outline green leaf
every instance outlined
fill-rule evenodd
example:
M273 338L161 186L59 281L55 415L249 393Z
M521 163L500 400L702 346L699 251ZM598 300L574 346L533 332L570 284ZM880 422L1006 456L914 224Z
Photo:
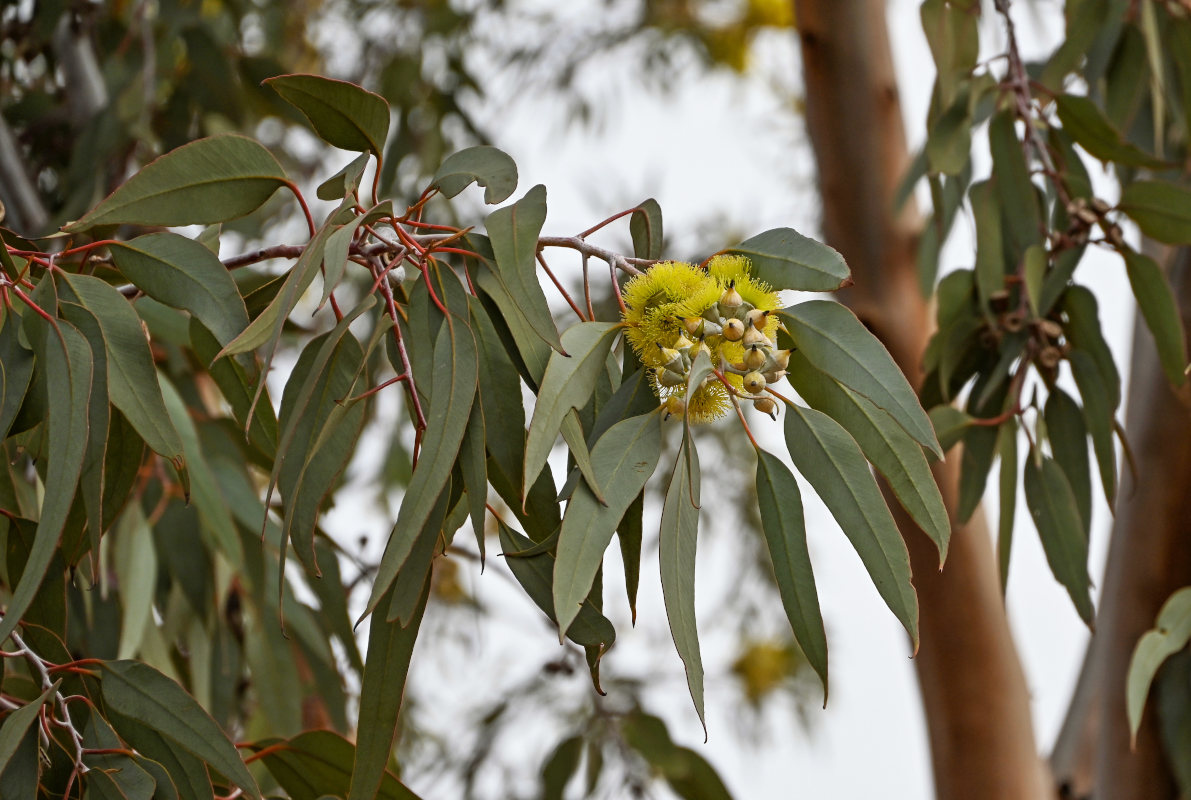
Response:
M1132 745L1134 746L1151 685L1159 668L1171 656L1185 649L1191 638L1191 587L1185 587L1173 593L1163 605L1156 619L1154 628L1143 634L1136 644L1130 662L1126 683L1127 712L1130 728Z
M849 283L851 279L850 271L841 255L831 247L805 236L790 228L775 228L754 236L724 252L746 256L752 263L752 275L777 290L834 291Z
M662 212L660 206L654 198L648 198L636 207L630 217L630 232L633 243L634 254L637 258L650 259L661 259L664 244Z
M150 346L139 318L127 300L113 287L100 279L81 274L70 276L63 274L63 283L98 320L104 339L103 343L107 354L108 386L111 403L121 411L151 449L172 462L181 471L183 467L181 439L172 424L162 399Z
M941 567L945 560L951 531L950 522L939 490L921 447L886 413L862 396L840 385L811 366L801 352L795 352L791 357L788 368L790 382L811 407L827 414L843 426L859 445L865 456L886 479L903 507L938 547Z
M1028 301L1032 314L1036 317L1044 316L1050 310L1042 308L1043 289L1048 263L1047 251L1040 245L1035 244L1030 246L1025 252L1023 262L1024 284Z
M886 412L916 440L941 458L943 454L930 421L905 377L882 344L846 307L832 301L812 300L794 306L778 313L798 348L812 365L869 400Z
M171 307L190 312L225 346L248 326L249 320L244 302L233 279L218 257L198 242L175 233L152 233L129 241L109 244L113 263L127 279L155 300Z
M369 151L380 157L383 153L390 123L389 106L385 99L354 84L310 74L291 74L270 78L263 81L289 103L302 112L320 138L335 147L346 150L362 152Z
M1093 358L1088 354L1078 349L1072 349L1067 356L1084 404L1085 417L1098 463L1102 486L1111 507L1114 501L1116 488L1116 459L1113 437L1114 416L1112 411L1105 402L1107 391L1102 377Z
M559 538L554 575L553 598L561 636L566 633L588 594L604 553L623 514L642 489L658 463L661 446L659 417L655 412L621 421L608 430L592 448L592 462L599 483L604 489L608 504L601 505L584 483L579 484L565 513Z
M1116 366L1110 349L1103 335L1103 329L1098 312L1098 305L1093 293L1084 286L1071 285L1064 294L1062 307L1068 319L1063 331L1072 346L1090 355L1098 371L1103 384L1101 395L1107 402L1110 413L1115 411L1121 404L1121 378Z
M1090 584L1087 567L1088 546L1074 495L1061 467L1053 459L1032 451L1027 459L1023 481L1027 504L1038 531L1048 563L1055 577L1067 590L1080 616L1090 628L1093 623L1094 612L1090 595Z
M496 204L508 199L516 188L518 179L517 167L512 158L497 148L485 145L465 149L448 156L433 177L430 185L439 189L445 197L450 198L457 195L473 182L485 187L485 204Z
M0 440L6 438L22 404L32 376L35 361L33 353L21 345L18 330L21 324L21 318L17 313L8 312L0 324Z
M77 328L64 320L56 320L56 329L37 316L26 329L45 375L48 405L45 491L33 544L21 578L13 590L0 626L0 642L8 638L32 603L55 553L69 514L81 471L88 440L88 404L92 383L91 349ZM48 273L43 282L52 280Z
M592 492L601 503L606 503L603 493L598 485L591 462L591 458L586 439L584 437L582 425L577 408L571 408L563 417L561 425L561 432L564 440L568 446L577 469L581 474Z
M555 557L548 549L533 556L527 554L538 548L532 540L498 521L498 529L502 550L506 557L506 562L518 582L530 598L552 621L556 622L553 606L552 593ZM590 597L585 597L578 614L566 634L567 638L581 646L600 648L606 652L616 640L616 632L611 622L595 607Z
M946 452L963 438L973 421L973 417L960 409L950 405L940 405L931 409L929 417L942 449Z
M858 445L839 424L823 413L791 404L785 416L785 438L794 464L815 489L855 548L883 599L909 632L915 652L918 645L918 605L911 579L909 556L904 543Z
M496 332L507 356L514 364L532 390L536 390L540 385L551 354L554 350L535 334L519 308L495 272L485 268L477 271L472 280L481 292L481 301L489 315L490 323Z
M8 713L0 727L0 773L6 769L19 748L26 733L37 718L42 707L57 690L61 680L49 687L36 699Z
M471 409L466 434L461 443L459 457L460 471L467 497L469 514L480 557L481 571L484 566L486 557L485 530L486 508L488 493L487 461L485 443L487 437L486 426L482 404L477 397Z
M289 183L284 171L273 155L255 140L236 134L226 134L197 140L161 156L144 167L81 219L64 226L63 230L71 233L83 231L98 225L127 224L170 226L219 223L241 217L260 207L280 187Z
M620 329L620 324L599 322L581 322L567 329L562 336L562 346L569 356L556 351L551 352L527 435L522 483L523 493L532 486L546 461L566 415L573 409L582 407L587 403L604 368L604 361Z
M1044 408L1044 420L1052 456L1062 468L1074 493L1086 536L1090 530L1092 507L1091 484L1087 437L1088 433L1083 410L1073 398L1056 386L1050 392Z
M973 184L968 194L975 223L977 244L975 269L976 283L983 310L988 313L991 297L1005 290L1006 260L1004 250L1001 211L996 199L998 179L994 176L987 180Z
M344 797L348 793L356 749L352 743L333 731L312 729L284 742L267 741L258 743L265 754L261 760L292 800L316 800L324 796ZM385 772L376 796L377 800L417 800L417 796L389 773Z
M478 370L477 352L473 335L463 319L451 313L438 332L433 355L434 363L426 432L417 466L408 487L375 578L367 612L371 613L396 576L398 571L409 555L416 540L449 478L467 428L471 407L476 394Z
M250 442L268 459L275 458L279 435L276 414L265 387L265 400L249 420L248 414L251 406L254 388L245 371L244 365L237 359L215 359L222 346L198 318L192 317L189 328L191 346L201 363L208 364L207 373L212 378L230 407L233 416L242 429L247 425Z
M969 76L976 63L979 49L978 15L973 8L964 8L964 3L941 0L925 0L920 9L921 22L938 72L938 90L944 102L949 102L954 97L958 83Z
M1042 210L1039 206L1038 193L1031 179L1022 144L1016 133L1016 116L1014 111L1006 109L993 116L989 129L989 140L993 163L993 171L996 176L995 187L1009 240L1012 244L1011 261L1018 262L1029 247L1041 245Z
M1114 162L1124 165L1160 169L1171 166L1164 160L1146 153L1124 139L1120 131L1116 130L1097 103L1086 97L1064 94L1055 98L1056 110L1063 127L1082 148L1095 158L1103 162Z
M337 202L354 193L358 190L363 172L369 162L370 158L369 153L362 153L317 187L316 194L319 199L330 202Z
M661 569L661 582L666 613L676 650L684 663L687 683L696 711L706 734L704 703L704 675L699 645L695 614L695 575L701 477L697 451L689 434L684 436L667 490L660 522L659 557Z
M516 203L492 212L485 223L494 256L496 272L502 284L534 333L553 349L566 354L554 325L547 301L537 276L537 244L546 216L546 188L538 184Z
M583 746L582 736L571 736L559 743L542 768L542 787L541 800L563 800L566 786L578 768Z
M1123 191L1117 207L1134 220L1145 235L1168 244L1191 244L1191 188L1162 181L1144 180L1130 183Z
M957 98L935 122L930 129L925 146L925 153L932 174L958 175L966 169L970 161L971 137L972 122L967 95Z
M762 531L765 539L778 588L786 614L799 646L822 682L825 706L828 694L828 656L826 639L808 547L801 494L794 476L779 458L763 450L757 450L756 484Z
M407 626L388 621L385 613L374 613L371 618L365 668L361 685L355 762L352 771L348 800L374 800L387 775L386 769L393 747L406 679L413 650L429 593L429 582L425 583L416 611ZM383 607L389 607L391 592L381 598Z
M1130 284L1138 303L1138 307L1155 341L1160 359L1169 381L1176 386L1182 386L1186 379L1185 369L1187 365L1186 337L1178 307L1169 285L1159 265L1151 258L1126 246L1122 251Z
M171 679L146 664L135 661L109 661L101 663L103 696L106 704L122 715L139 722L173 742L175 746L197 757L231 780L250 796L260 798L259 789L233 745L219 726L191 695Z
M1011 418L1000 426L998 433L997 452L1000 459L999 483L1000 507L998 519L998 536L997 541L999 574L1001 591L1005 594L1007 584L1012 543L1017 493L1017 422Z

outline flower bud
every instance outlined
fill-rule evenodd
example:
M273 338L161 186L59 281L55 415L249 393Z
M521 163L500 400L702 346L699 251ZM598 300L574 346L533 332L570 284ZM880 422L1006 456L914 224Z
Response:
M668 348L658 343L661 358L663 365L668 368L679 368L682 363L681 354L676 350L672 348Z
M693 362L700 353L706 353L710 359L711 355L711 350L702 340L692 345L688 353L689 358Z
M659 367L655 370L655 374L658 385L664 387L670 387L685 386L686 382L686 377L680 373L664 368Z
M746 347L750 347L756 345L772 345L764 333L755 327L750 325L745 331L741 340Z
M691 336L698 338L703 335L703 325L705 321L699 317L685 317L682 321L684 330Z
M663 404L664 412L664 419L667 420L672 416L683 416L686 406L685 401L680 397L674 396L667 399Z
M744 363L752 370L759 370L764 366L767 360L767 355L759 344L753 344L746 352L744 358Z
M767 323L770 311L766 310L764 311L754 308L746 313L745 318L745 322L760 331L764 329Z
M730 319L723 325L723 337L729 341L740 341L745 334L745 329L744 325L740 320L734 319Z
M775 401L766 397L754 399L753 404L755 409L770 416L771 418L776 420L777 412L777 405Z
M784 370L788 368L789 360L793 350L791 349L785 349L781 350L776 350L773 355L775 367L778 369Z
M722 312L730 314L743 303L743 299L739 293L735 288L735 281L731 281L728 286L719 299L719 304Z
M756 394L764 390L767 384L765 377L759 372L754 371L744 375L744 387L749 393Z
M680 351L688 349L695 343L681 334L673 345L673 349Z

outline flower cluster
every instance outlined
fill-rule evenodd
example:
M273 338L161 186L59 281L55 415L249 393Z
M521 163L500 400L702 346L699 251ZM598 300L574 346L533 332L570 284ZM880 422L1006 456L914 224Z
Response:
M727 389L717 376L709 376L687 397L686 382L692 361L704 349L736 393L752 397L756 408L772 415L777 405L767 397L757 396L766 385L782 378L790 352L775 349L774 342L779 323L773 312L779 307L777 295L764 282L751 278L749 259L735 255L714 256L704 269L688 263L671 261L656 264L624 287L626 337L643 363L650 368L650 383L670 414L688 409L691 422L705 422L720 417L732 407Z

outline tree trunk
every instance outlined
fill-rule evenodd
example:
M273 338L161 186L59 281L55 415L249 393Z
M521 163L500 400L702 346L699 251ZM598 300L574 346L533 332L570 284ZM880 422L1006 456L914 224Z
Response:
M914 385L921 381L920 359L931 331L929 307L917 288L915 252L920 223L912 202L897 213L893 205L895 191L909 164L882 0L795 0L806 86L806 121L816 158L823 204L823 231L827 242L844 254L856 283L840 297L884 343ZM954 529L946 569L940 573L935 547L893 502L911 557L920 604L921 647L915 661L928 725L937 798L1032 800L1054 796L1034 741L1027 688L1001 600L991 540L981 515L964 527ZM935 470L946 503L953 512L957 500L958 460L954 455Z
M1068 786L1070 797L1094 797L1098 800L1165 800L1179 796L1158 738L1157 714L1152 706L1146 710L1135 750L1131 749L1125 702L1126 675L1133 649L1140 636L1152 626L1162 604L1176 589L1191 584L1191 492L1191 391L1186 387L1176 392L1168 382L1158 360L1152 339L1140 317L1135 326L1126 422L1127 440L1135 456L1139 480L1125 470L1105 572L1096 633L1090 646L1075 698L1052 758L1057 778ZM1179 250L1169 275L1185 325L1191 326L1191 250Z

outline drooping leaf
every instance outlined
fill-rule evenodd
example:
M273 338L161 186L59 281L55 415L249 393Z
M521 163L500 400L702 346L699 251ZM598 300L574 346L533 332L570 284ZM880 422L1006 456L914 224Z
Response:
M801 494L794 476L779 458L759 448L756 472L756 484L762 529L784 609L798 643L810 664L820 678L824 689L824 705L828 695L828 657L826 637L807 545L805 524Z
M790 359L788 369L790 382L812 408L826 413L843 426L859 445L865 456L886 479L904 508L936 545L940 555L940 567L945 560L951 531L946 509L922 449L888 414L860 395L842 386L810 365L801 352L795 352Z
M251 797L261 798L259 789L233 745L221 728L190 694L175 682L147 664L135 661L108 661L101 664L103 697L106 704L168 739L177 747L199 758L231 780Z
M1044 418L1052 455L1062 469L1073 491L1086 536L1090 530L1092 507L1091 483L1087 436L1088 432L1083 410L1075 400L1060 388L1056 387L1051 390L1044 408Z
M0 773L5 770L18 750L26 733L38 715L42 707L58 689L60 681L47 688L34 700L9 713L0 727Z
M1173 593L1164 603L1156 619L1154 628L1148 631L1138 640L1132 655L1126 681L1127 712L1132 740L1135 744L1150 688L1158 670L1169 657L1185 648L1191 639L1191 587L1185 587Z
M1074 495L1061 467L1049 457L1031 451L1026 462L1023 480L1027 504L1038 531L1048 563L1057 580L1066 588L1081 618L1091 627L1094 613L1089 591L1090 585L1087 566L1088 546Z
M561 636L567 632L589 591L606 549L624 512L640 492L656 467L660 454L660 423L656 412L623 420L612 427L601 437L592 450L592 462L599 483L604 489L608 504L603 506L583 483L578 486L564 515L558 545L554 574L553 599Z
M476 270L473 280L481 293L481 301L488 312L490 322L496 333L508 358L513 362L530 388L535 390L539 387L551 354L553 350L534 331L496 273L486 268Z
M784 324L800 350L812 365L869 400L886 412L917 441L941 458L943 454L930 421L905 377L882 344L846 307L831 301L813 300L798 304L779 313Z
M815 489L855 548L883 599L909 633L915 652L918 644L917 624L918 614L917 599L912 585L908 552L858 445L839 424L823 413L789 404L785 416L785 438L794 464Z
M1185 369L1187 365L1186 337L1178 307L1169 285L1158 264L1151 258L1126 246L1121 252L1125 260L1127 274L1140 311L1155 341L1161 363L1169 381L1176 386L1182 386L1186 379Z
M434 347L434 363L426 430L417 467L414 471L376 575L367 612L376 608L381 595L388 589L411 550L442 489L448 481L466 431L478 379L478 364L475 340L465 321L452 312L440 329Z
M352 743L333 731L312 729L284 742L266 741L258 752L264 752L262 760L270 772L292 800L317 800L323 796L345 797L348 793L356 749ZM401 784L391 773L385 772L376 796L377 800L417 800L417 795Z
M664 241L662 212L660 206L654 198L648 198L636 207L630 217L630 232L633 243L634 254L637 258L650 259L661 259Z
M69 514L84 460L88 438L88 404L92 383L91 349L77 328L64 320L57 320L53 326L37 317L26 328L37 357L45 372L48 403L45 491L33 544L21 578L13 590L0 626L0 642L9 637L32 602L55 554ZM48 274L42 281L52 281Z
M1017 422L1012 418L1001 425L998 432L997 451L1000 460L999 483L1000 506L998 518L998 535L997 540L998 564L1002 596L1006 590L1008 577L1017 499Z
M571 736L560 742L546 761L541 771L542 792L539 800L563 800L565 788L577 770L583 749L583 740L581 736Z
M510 197L516 188L518 178L517 167L512 158L496 147L481 145L457 152L447 157L433 177L430 185L437 187L447 199L456 196L473 182L485 187L484 203L491 204L500 203Z
M289 74L266 79L264 83L268 85L306 117L319 137L333 146L350 151L369 151L380 157L383 153L390 122L388 103L385 99L354 84L310 74Z
M10 429L19 411L30 383L34 366L34 354L20 344L18 330L21 324L21 317L11 311L6 313L0 327L0 440L7 438Z
M166 305L189 312L203 323L223 345L228 344L248 326L249 321L244 302L230 274L217 257L198 242L173 233L152 233L126 242L112 243L110 247L113 263L127 279L152 298Z
M758 234L724 252L746 256L752 263L752 275L778 290L835 291L848 283L851 277L849 269L840 254L831 247L805 236L790 228L777 228Z
M1104 337L1096 299L1090 290L1081 285L1071 285L1064 294L1062 308L1068 319L1063 331L1071 345L1089 354L1096 366L1103 384L1101 393L1105 400L1110 412L1115 412L1121 401L1121 379L1110 349Z
M222 346L215 337L197 317L192 317L189 330L190 343L195 354L203 364L208 364L207 373L215 383L230 407L234 418L242 428L247 424L249 440L266 458L271 459L276 455L279 433L276 413L265 389L264 402L259 405L249 421L248 414L252 401L254 389L242 363L237 359L215 359Z
M356 753L347 800L373 800L387 775L386 769L392 749L408 670L429 591L428 581L414 615L407 626L388 621L385 613L374 613L371 618L365 668L361 686ZM386 593L381 599L382 607L387 607L392 593Z
M537 276L537 256L538 239L546 218L546 188L539 184L531 189L521 200L491 213L485 223L494 258L496 271L500 281L533 332L552 348L565 354L552 318L546 298Z
M697 713L706 733L704 705L704 676L695 617L695 570L699 515L700 473L698 455L689 434L684 436L670 480L660 521L659 558L661 569L661 582L666 613L675 646L684 664L687 684Z
M1068 354L1068 359L1084 404L1084 415L1098 463L1102 487L1110 504L1114 502L1117 481L1116 466L1116 457L1113 439L1114 417L1105 400L1108 391L1103 378L1092 356L1080 349L1072 349Z
M541 385L526 439L524 468L522 476L523 492L532 486L546 461L568 411L586 404L594 391L596 382L603 369L605 359L619 330L619 324L599 322L581 322L567 329L562 336L562 345L569 357L552 351Z
M1016 114L1011 110L1003 110L992 117L989 129L989 142L996 176L995 187L1011 250L1011 261L1017 263L1030 246L1041 245L1042 210L1039 206L1037 189L1032 182L1022 143L1016 132Z
M1126 185L1117 207L1135 221L1143 234L1168 244L1191 244L1191 189L1165 181L1141 180Z
M1064 94L1055 98L1056 110L1064 130L1088 153L1103 162L1112 162L1132 166L1160 169L1169 166L1165 161L1147 153L1125 140L1121 132L1115 129L1098 104L1087 97Z
M602 504L606 501L596 479L587 442L583 434L583 429L578 410L571 407L564 416L561 423L561 434L569 449L577 470L583 477L588 487ZM565 488L563 496L567 496Z
M976 283L983 310L988 313L991 298L1005 289L1006 261L1000 204L996 200L998 180L995 175L987 180L972 185L969 196L976 229L976 256L975 271Z
M197 140L176 149L149 163L81 219L64 226L63 230L73 233L83 231L98 225L123 224L170 226L219 223L243 216L257 209L281 186L288 184L288 178L274 156L255 140L236 134L225 134Z
M938 118L930 128L924 150L932 174L958 175L968 167L970 160L972 120L967 96L959 96Z

